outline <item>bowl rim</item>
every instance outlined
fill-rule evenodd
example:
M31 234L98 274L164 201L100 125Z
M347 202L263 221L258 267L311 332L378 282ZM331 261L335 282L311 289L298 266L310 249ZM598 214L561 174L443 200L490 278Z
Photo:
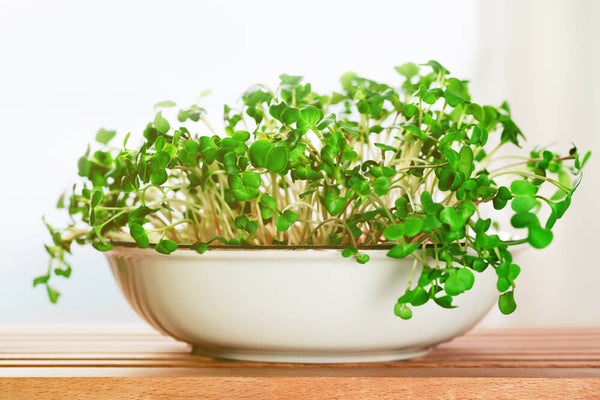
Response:
M209 245L207 250L237 250L250 251L273 250L344 250L352 245ZM110 241L114 248L134 248L142 250L150 249L154 249L157 243L150 243L149 248L142 248L138 246L136 242L130 241ZM358 250L388 250L395 246L395 242L390 244L370 245L362 245L357 246ZM177 250L192 250L192 244L178 244Z
M206 251L217 251L221 250L232 251L249 251L278 250L282 251L297 250L344 250L352 245L344 244L346 245L209 245ZM135 241L110 241L114 249L133 248L141 250L154 249L157 243L150 243L149 248L140 248ZM376 245L361 245L357 246L357 250L388 250L396 246L396 243L385 243ZM178 244L177 250L188 250L192 251L192 244ZM435 248L433 243L426 243L425 248ZM506 240L507 243L514 242L517 240Z

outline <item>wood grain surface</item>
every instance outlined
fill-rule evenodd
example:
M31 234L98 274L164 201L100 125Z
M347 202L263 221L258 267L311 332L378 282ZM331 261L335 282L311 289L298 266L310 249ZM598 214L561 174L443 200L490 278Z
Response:
M192 354L188 345L151 332L70 331L54 332L0 330L0 399L78 398L109 399L121 398L132 399L193 399L297 399L472 399L516 398L523 399L600 399L600 329L584 329L522 330L478 330L439 346L427 356L407 361L341 364L305 364L261 363L219 360Z

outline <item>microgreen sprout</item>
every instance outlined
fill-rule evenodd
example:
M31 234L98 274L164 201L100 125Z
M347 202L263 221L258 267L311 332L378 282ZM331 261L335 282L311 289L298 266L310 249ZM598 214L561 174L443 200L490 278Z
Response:
M497 276L500 312L508 314L515 310L515 281L520 271L511 254L512 247L526 242L535 248L546 248L553 239L552 228L569 206L590 152L582 156L574 146L566 156L538 147L523 157L495 155L505 145L519 147L525 136L512 119L507 103L497 107L472 102L467 82L451 76L448 70L434 60L422 65L408 63L395 68L401 77L397 85L387 85L349 72L341 77L341 91L319 95L299 76L283 75L276 91L258 85L243 93L241 110L224 105L224 131L219 136L208 123L205 110L197 105L177 110L173 101L157 103L153 120L144 128L140 146L131 147L128 133L121 145L111 145L117 132L101 129L96 136L97 150L87 150L77 163L80 182L58 204L71 216L71 224L61 229L47 225L53 243L46 246L51 260L47 273L35 279L33 285L44 284L53 303L60 294L48 283L52 275L70 276L71 268L65 259L73 242L91 245L102 252L111 249L115 241L134 241L141 248L153 247L158 253L171 254L183 243L200 253L218 245L320 245L343 246L342 256L365 264L370 258L360 248L376 245L387 246L387 256L399 259L409 257L414 260L413 276L392 311L402 319L412 318L412 308L432 301L445 308L453 308L453 298L472 288L477 274L493 267ZM523 234L519 240L503 240L494 229L499 213L512 213L511 225Z

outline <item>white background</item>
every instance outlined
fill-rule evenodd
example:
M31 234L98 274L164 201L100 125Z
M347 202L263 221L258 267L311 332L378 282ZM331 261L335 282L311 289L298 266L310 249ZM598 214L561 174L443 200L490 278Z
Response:
M238 104L241 93L255 82L275 86L281 73L304 75L317 91L338 89L338 76L349 70L394 84L400 81L392 67L409 61L422 62L435 58L457 76L470 79L474 100L497 105L508 98L515 118L528 137L530 145L554 143L556 151L567 151L572 140L581 148L595 150L582 185L566 217L557 224L554 244L542 251L531 250L521 257L523 272L517 283L518 310L508 319L493 312L484 322L484 326L535 326L600 325L600 305L597 294L600 266L594 250L598 246L599 144L600 30L596 22L600 17L600 2L588 1L313 1L54 1L0 0L0 209L2 213L0 235L0 324L81 323L106 324L142 324L118 291L102 255L88 248L77 248L72 259L74 274L68 281L57 279L55 283L63 293L58 306L50 305L42 288L31 289L31 279L45 270L47 261L42 245L48 238L41 221L43 213L53 218L52 208L61 192L69 187L76 174L76 161L100 127L138 134L153 117L153 105L160 100L173 100L184 107L197 101L208 110L213 125L220 126L223 103ZM212 89L211 96L197 99L204 89Z

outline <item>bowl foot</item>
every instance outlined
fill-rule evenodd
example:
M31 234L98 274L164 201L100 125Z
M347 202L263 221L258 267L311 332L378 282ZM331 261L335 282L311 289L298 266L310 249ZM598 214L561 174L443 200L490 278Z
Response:
M379 351L347 352L327 352L313 351L315 352L258 350L236 349L210 348L194 345L192 345L192 352L196 354L224 359L262 362L285 363L345 363L378 362L410 359L420 357L429 353L434 347L416 347L404 349Z

